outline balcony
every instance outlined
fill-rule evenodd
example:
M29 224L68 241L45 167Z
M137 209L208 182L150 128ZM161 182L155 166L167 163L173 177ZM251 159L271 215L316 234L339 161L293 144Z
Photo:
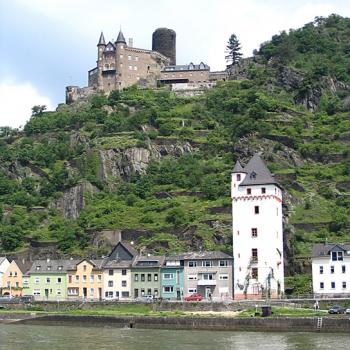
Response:
M197 284L200 286L216 286L217 283L216 280L201 279L199 280L198 280Z

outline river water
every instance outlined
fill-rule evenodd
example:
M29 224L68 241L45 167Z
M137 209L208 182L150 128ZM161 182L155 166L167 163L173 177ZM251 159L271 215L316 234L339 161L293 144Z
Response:
M39 350L43 349L48 350L98 350L108 349L123 350L232 350L246 350L257 349L282 350L291 349L310 350L317 349L350 350L350 334L302 333L268 333L256 332L200 331L133 329L123 329L111 327L72 326L52 326L0 324L0 350Z

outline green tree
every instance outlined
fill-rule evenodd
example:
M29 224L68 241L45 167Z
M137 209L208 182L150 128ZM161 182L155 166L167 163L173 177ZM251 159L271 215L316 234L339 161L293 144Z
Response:
M241 48L240 44L235 34L232 34L229 39L226 46L226 50L225 52L227 55L226 54L225 58L228 63L227 68L229 69L240 61L242 55L241 51L240 53Z

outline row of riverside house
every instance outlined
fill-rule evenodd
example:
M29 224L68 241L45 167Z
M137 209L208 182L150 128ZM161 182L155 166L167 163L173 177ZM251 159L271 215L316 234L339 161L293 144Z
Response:
M14 260L10 263L4 258L8 263L4 269L1 283L3 295L19 296L24 295L33 295L36 300L126 300L133 300L150 294L155 298L161 298L171 300L182 300L185 296L199 292L204 298L215 300L230 300L233 296L233 260L231 256L222 252L215 251L186 253L175 256L142 256L128 243L119 241L108 257L96 260L87 259L77 260L72 259L62 260L35 260L27 270L20 269L17 265L24 265ZM14 270L16 270L16 283L15 281Z

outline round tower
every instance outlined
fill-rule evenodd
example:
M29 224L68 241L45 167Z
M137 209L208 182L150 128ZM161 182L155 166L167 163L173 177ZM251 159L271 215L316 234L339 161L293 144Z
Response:
M166 28L159 28L154 31L152 38L152 50L158 52L162 54L170 59L170 64L175 66L176 62L176 33L174 30Z

